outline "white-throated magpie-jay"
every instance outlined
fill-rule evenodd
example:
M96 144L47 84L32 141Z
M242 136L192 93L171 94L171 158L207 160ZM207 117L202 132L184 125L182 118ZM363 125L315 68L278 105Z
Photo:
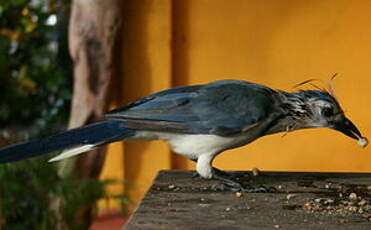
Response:
M196 162L196 171L203 178L212 179L218 179L235 189L244 190L245 186L221 171L212 167L212 162L216 156L226 150L245 145L263 136L279 132L284 132L307 128L325 127L337 130L352 138L359 140L363 145L367 145L367 139L363 138L360 132L352 122L346 118L343 111L335 97L325 90L302 90L292 93L274 89L261 85L239 80L223 80L201 85L181 87L165 90L142 98L122 108L111 111L107 113L104 120L39 140L8 146L0 149L0 163L10 162L62 150L68 150L55 157L51 161L61 160L87 151L108 143L124 140L163 140L168 142L174 151ZM246 191L261 191L261 188L247 187Z

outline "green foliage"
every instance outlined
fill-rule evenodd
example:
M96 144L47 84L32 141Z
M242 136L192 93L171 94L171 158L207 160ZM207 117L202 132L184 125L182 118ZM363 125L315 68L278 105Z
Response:
M72 65L68 55L67 37L68 13L70 0L0 0L0 146L56 132L60 129L64 129L68 118L72 79ZM104 196L104 187L109 182L103 182L91 180L80 180L68 175L62 178L58 176L57 164L48 164L45 157L11 164L0 165L0 229L9 229L13 230L34 229L42 230L55 229L56 223L65 222L69 229L83 229L76 221L75 215L78 208L92 204ZM55 205L55 201L61 201L60 207Z
M54 229L57 222L62 222L57 218L62 218L62 221L68 225L68 229L84 229L76 222L75 214L78 209L83 206L94 203L105 194L104 189L106 183L93 180L79 180L70 176L60 178L57 173L57 169L55 164L40 164L40 161L34 160L25 161L13 164L7 164L0 167L0 229L10 229L14 230L33 229L43 230ZM55 210L54 202L59 199L62 204L59 210Z
M39 0L28 1L24 0L0 0L0 142L10 139L22 139L37 135L44 135L59 129L61 125L67 122L71 91L72 67L67 51L67 34L65 17L63 17L68 11L67 4L61 4L65 1Z

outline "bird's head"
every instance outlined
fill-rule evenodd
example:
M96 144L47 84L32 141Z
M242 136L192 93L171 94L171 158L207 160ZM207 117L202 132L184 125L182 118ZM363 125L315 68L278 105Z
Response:
M316 90L304 90L299 92L304 100L306 105L306 109L308 113L305 126L309 128L312 127L325 127L333 129L339 131L348 136L352 138L357 140L362 147L366 146L368 142L366 138L362 137L361 133L358 129L345 115L340 105L334 96L330 93L326 91Z

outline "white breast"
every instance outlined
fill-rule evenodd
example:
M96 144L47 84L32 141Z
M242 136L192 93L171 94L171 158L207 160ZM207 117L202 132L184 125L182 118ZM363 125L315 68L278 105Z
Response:
M237 136L229 137L223 137L214 135L192 134L176 134L163 132L139 131L135 136L129 139L136 140L163 140L168 142L171 146L174 151L178 153L186 156L191 159L197 159L199 155L206 154L217 154L225 150L241 146L247 144L252 141L247 134L241 134Z

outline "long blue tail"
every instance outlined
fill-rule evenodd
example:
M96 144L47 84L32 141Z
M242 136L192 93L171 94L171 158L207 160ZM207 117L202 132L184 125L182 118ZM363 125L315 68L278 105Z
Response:
M104 120L106 121L101 121L77 128L66 131L43 139L11 145L0 149L0 163L4 163L17 161L46 154L57 151L74 148L87 145L90 146L97 146L112 142L118 141L134 135L135 134L135 130L123 127L124 122L119 120Z

